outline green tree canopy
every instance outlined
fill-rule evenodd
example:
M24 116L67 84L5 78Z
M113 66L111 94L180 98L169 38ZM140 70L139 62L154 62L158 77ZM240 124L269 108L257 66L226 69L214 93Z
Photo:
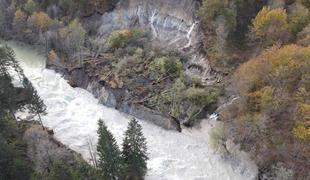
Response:
M141 126L136 119L133 118L129 123L128 127L125 133L125 136L123 144L123 151L122 153L124 161L124 167L125 179L129 179L140 180L144 179L144 177L147 171L147 163L148 157L147 150L147 146L145 137L143 135Z
M98 123L99 127L98 132L99 138L97 148L97 150L99 158L99 162L98 166L100 169L104 178L106 179L113 180L117 180L121 178L122 162L121 153L115 139L112 134L108 131L107 127L101 119Z

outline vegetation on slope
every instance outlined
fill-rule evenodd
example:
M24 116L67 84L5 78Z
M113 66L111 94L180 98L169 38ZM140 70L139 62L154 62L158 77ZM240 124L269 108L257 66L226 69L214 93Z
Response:
M186 125L193 126L197 120L201 119L207 111L212 112L217 102L217 99L221 92L220 87L204 87L197 77L185 75L185 66L187 57L175 51L161 49L149 43L149 38L148 34L138 29L130 30L126 30L119 30L112 32L108 38L109 49L105 53L101 53L96 60L90 59L85 62L84 66L89 76L94 77L101 81L106 82L106 86L114 89L123 90L129 94L125 96L123 101L140 104L157 111L168 117L171 116L179 120Z
M309 82L310 72L310 47L303 47L295 45L288 45L283 47L275 46L266 50L260 55L250 60L238 68L234 75L234 83L240 96L239 103L234 106L232 111L226 112L224 119L228 121L227 126L227 133L233 128L236 141L242 145L244 149L250 152L255 158L258 164L262 167L266 167L271 166L273 162L284 162L287 168L292 169L300 174L308 174L309 164L309 144L310 139L309 120L309 115L310 111L309 106L310 101L309 91L310 86ZM301 166L291 165L292 162L304 164ZM262 156L268 152L273 154L273 156Z
M230 82L228 93L234 93L240 97L221 111L221 119L224 123L224 131L218 131L224 134L217 134L221 141L224 137L233 138L236 143L240 143L242 148L251 154L253 158L257 163L261 172L260 178L301 179L306 179L310 177L308 173L310 153L309 144L310 140L309 113L310 93L309 84L310 73L309 24L310 18L308 1L272 1L251 1L250 5L248 1L235 1L231 0L223 1L204 0L200 12L205 34L208 36L205 41L212 67L218 71L231 73L232 78L227 77L227 82ZM236 26L236 22L243 22L243 26ZM248 12L246 16L237 16L245 12ZM243 32L244 36L237 36L238 32Z
M310 5L309 0L256 0L252 1L242 0L202 0L199 16L205 35L204 44L212 69L226 75L224 82L230 83L227 94L237 94L240 98L222 110L221 115L223 125L214 136L220 139L227 137L233 137L235 141L241 144L243 149L249 152L257 163L263 175L270 178L276 176L282 179L307 179L309 166L309 85ZM82 18L98 13L102 13L111 10L115 5L116 1L61 1L18 0L11 4L4 0L0 9L0 35L39 44L45 45L48 58L55 63L71 68L83 66L89 75L108 85L112 89L128 91L129 95L123 98L129 101L142 104L163 114L184 120L184 125L192 125L208 111L213 110L219 95L223 95L220 87L206 87L201 84L197 77L190 77L184 74L187 57L169 50L163 50L148 43L149 38L147 33L136 29L128 29L112 32L107 41L107 46L103 51L92 37L94 32Z

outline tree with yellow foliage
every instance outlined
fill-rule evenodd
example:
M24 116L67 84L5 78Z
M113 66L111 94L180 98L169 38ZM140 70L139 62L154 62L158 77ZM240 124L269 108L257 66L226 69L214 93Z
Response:
M36 31L43 32L47 31L50 26L53 22L53 21L46 13L42 12L34 12L28 19L28 26L33 29L32 30Z
M143 34L140 30L136 29L128 30L130 29L120 29L122 30L118 30L111 32L107 40L107 45L108 43L109 48L114 49L122 47L127 44L135 41L143 35Z
M18 33L20 33L26 29L27 21L27 17L26 13L25 13L20 9L19 9L15 12L14 16L13 25L13 29Z
M254 35L255 39L259 40L263 45L271 45L277 43L284 43L288 41L289 39L290 34L288 21L288 17L285 9L281 8L272 9L269 7L263 7L263 8L256 16L253 20L251 30Z

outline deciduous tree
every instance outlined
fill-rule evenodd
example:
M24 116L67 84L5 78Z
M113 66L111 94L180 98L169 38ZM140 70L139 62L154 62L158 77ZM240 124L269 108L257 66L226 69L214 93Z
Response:
M290 34L288 20L286 10L282 8L271 9L270 7L263 7L263 8L256 16L253 20L252 25L252 33L254 33L255 37L264 45L271 45L278 42L278 43L282 43L287 42Z
M27 17L26 13L25 13L20 9L19 9L15 12L14 16L13 25L14 30L18 33L23 33L23 31L25 31L27 27Z
M28 26L35 32L44 32L48 30L53 21L46 13L42 12L34 12L28 19Z

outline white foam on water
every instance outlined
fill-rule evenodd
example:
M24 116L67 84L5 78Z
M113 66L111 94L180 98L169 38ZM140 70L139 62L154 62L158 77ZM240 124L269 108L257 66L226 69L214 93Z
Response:
M97 141L97 121L101 117L115 137L119 145L121 144L124 132L131 117L118 111L99 104L97 99L90 93L85 90L78 88L73 88L58 74L51 70L44 69L45 62L44 57L40 55L31 47L17 44L12 42L7 42L15 51L16 55L24 70L26 75L31 81L46 105L48 114L42 118L45 125L54 130L56 138L74 150L82 154L86 160L90 160L89 147L90 142L95 145ZM173 131L168 131L154 125L141 120L140 122L143 128L143 132L147 140L149 156L147 179L152 180L244 180L255 179L256 171L245 167L237 167L226 161L225 161L211 150L208 141L208 131L211 127L207 121L203 121L200 129L186 129L181 133Z

